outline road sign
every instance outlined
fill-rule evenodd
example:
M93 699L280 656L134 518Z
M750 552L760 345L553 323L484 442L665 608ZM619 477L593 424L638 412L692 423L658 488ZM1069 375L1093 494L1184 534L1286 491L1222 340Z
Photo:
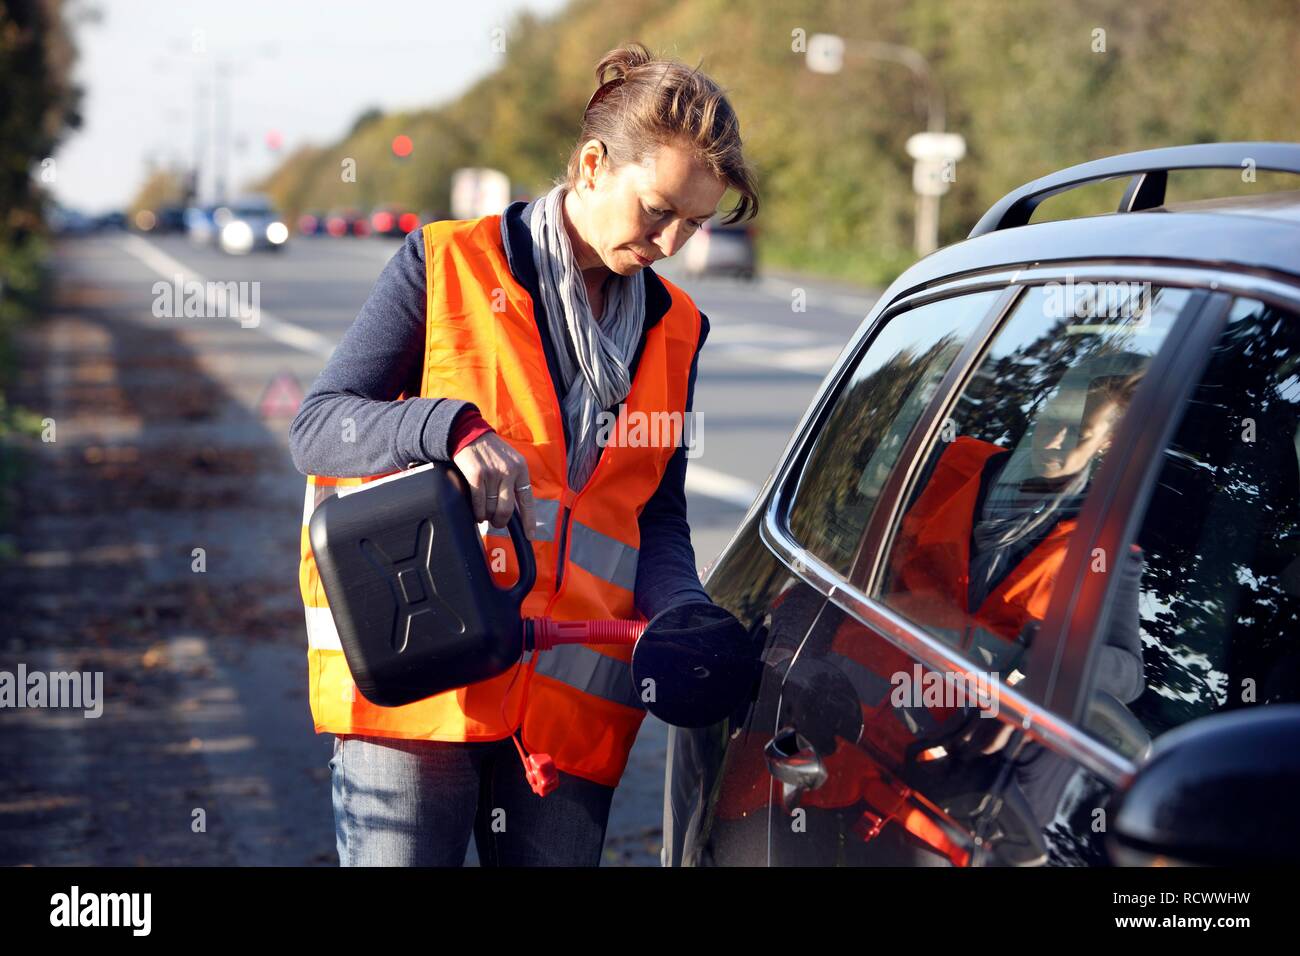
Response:
M291 418L296 415L304 396L303 391L296 378L290 372L281 372L269 383L259 403L260 412L263 418Z
M964 137L956 133L922 132L910 136L905 147L910 157L919 162L931 161L944 162L955 162L964 158L966 147Z
M845 42L842 37L832 34L813 34L808 39L806 55L806 65L812 72L831 74L840 72L843 66L845 47Z
M466 168L457 170L452 174L451 193L451 214L453 219L469 219L501 213L510 202L510 183L506 174L498 170L487 168Z

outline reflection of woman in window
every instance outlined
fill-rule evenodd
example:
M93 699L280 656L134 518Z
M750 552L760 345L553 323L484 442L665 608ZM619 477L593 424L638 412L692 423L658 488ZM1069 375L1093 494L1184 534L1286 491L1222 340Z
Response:
M1067 371L1055 392L1041 408L1029 433L1015 450L963 435L945 447L922 491L904 517L885 601L927 628L942 633L1010 685L1020 679L1015 667L1046 615L1052 592L1092 479L1144 374L1147 357L1128 353L1089 357ZM1138 602L1142 565L1141 551L1135 546L1107 568L1120 574L1106 639L1096 659L1088 720L1089 729L1119 728L1132 737L1143 735L1139 724L1123 705L1140 697L1144 686ZM1030 740L1017 754L1014 780L1033 819L1024 821L1030 832L1049 826L1074 771L1072 763ZM963 739L967 748L989 755L1008 744L1012 724L981 720Z
M1089 484L1141 379L1146 357L1125 352L1088 358L1066 372L1057 389L1041 409L1030 432L1014 451L965 435L946 445L923 489L904 517L892 563L887 602L918 622L947 635L989 668L1009 675L1044 617ZM1136 550L1119 563L1123 579L1115 628L1107 641L1117 652L1104 654L1102 687L1122 700L1133 700L1143 687L1136 601L1141 559Z

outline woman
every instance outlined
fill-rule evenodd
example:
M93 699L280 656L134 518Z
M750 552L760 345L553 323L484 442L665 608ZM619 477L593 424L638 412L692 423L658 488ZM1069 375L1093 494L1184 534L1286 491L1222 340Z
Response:
M723 92L705 75L632 44L604 55L565 176L546 195L479 220L432 223L407 237L303 404L290 431L295 465L309 477L306 515L339 485L357 484L423 461L452 461L469 482L476 519L489 522L489 556L508 542L501 531L518 508L539 570L522 613L562 619L650 617L681 602L708 600L699 583L685 514L685 448L604 439L609 414L690 413L697 361L709 324L687 296L648 267L675 253L713 212L728 187L739 195L732 222L757 213L755 180L743 157L737 119ZM342 864L461 865L471 832L484 865L598 865L610 802L645 710L629 671L630 648L609 645L554 648L497 678L398 708L377 708L354 692L305 536L300 584L307 610L312 710L317 731L334 733L333 793L338 849Z

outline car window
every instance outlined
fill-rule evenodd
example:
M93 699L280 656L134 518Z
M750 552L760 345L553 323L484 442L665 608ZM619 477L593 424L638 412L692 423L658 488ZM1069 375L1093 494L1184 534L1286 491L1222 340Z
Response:
M1128 576L1113 585L1111 636L1092 662L1085 728L1129 756L1140 756L1150 740L1184 723L1215 712L1269 702L1300 702L1300 405L1300 317L1252 300L1237 300L1203 375L1183 408L1140 523Z
M1042 624L1084 500L1132 398L1189 292L1131 283L1089 290L1055 283L1028 288L997 333L926 452L886 555L878 593L874 596L932 634L962 650L967 660L1011 686L1023 679L1026 655Z
M1002 291L993 290L933 302L892 316L863 353L816 436L793 495L788 524L794 539L840 574L846 576L871 512L908 434L931 399L944 374Z

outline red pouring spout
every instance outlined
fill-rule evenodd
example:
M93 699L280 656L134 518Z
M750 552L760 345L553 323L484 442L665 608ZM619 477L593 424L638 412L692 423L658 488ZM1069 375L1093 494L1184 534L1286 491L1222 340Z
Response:
M545 618L527 618L525 622L525 649L541 651L563 644L613 644L634 645L646 628L648 621L623 620L557 621Z

